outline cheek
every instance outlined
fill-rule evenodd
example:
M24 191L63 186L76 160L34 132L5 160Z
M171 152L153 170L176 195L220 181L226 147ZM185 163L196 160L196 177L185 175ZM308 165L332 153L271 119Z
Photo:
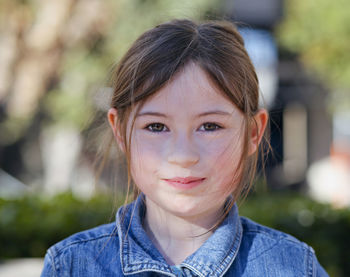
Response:
M152 176L157 173L161 159L161 152L162 154L161 148L162 148L160 144L150 143L146 140L136 135L132 140L131 157L131 172L135 182L137 184L142 180L146 181Z
M218 185L214 188L216 192L221 194L226 195L230 194L235 188L235 186L238 182L239 176L240 175L238 171L240 159L241 159L242 150L241 143L236 139L231 139L223 141L209 149L206 153L207 156L211 156L211 159L206 159L211 163L206 165L208 169L211 168L211 177L215 179L212 180Z
M241 140L238 135L234 134L234 135L224 137L224 138L219 140L207 143L206 147L203 147L203 152L207 158L208 161L211 161L211 166L219 170L224 171L228 166L231 170L233 168L237 168L242 152L242 145Z

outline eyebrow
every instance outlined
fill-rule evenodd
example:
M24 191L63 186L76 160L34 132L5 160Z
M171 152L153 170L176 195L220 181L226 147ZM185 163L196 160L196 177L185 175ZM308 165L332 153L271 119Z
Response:
M224 111L218 110L211 110L213 111L209 111L201 113L195 116L196 117L201 117L209 115L219 115L228 116L232 116L232 113ZM168 116L165 114L157 112L146 111L137 114L136 117L147 116L155 116L167 118Z

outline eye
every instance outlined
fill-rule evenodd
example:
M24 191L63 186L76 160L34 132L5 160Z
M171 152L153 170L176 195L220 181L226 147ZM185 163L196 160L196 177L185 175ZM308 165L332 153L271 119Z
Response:
M215 123L211 122L206 122L208 123L204 123L201 127L200 129L204 129L204 131L208 131L210 132L215 131L219 129L221 129L223 128Z
M165 131L169 130L167 128L164 124L160 123L153 123L148 125L144 128L152 132L156 133Z

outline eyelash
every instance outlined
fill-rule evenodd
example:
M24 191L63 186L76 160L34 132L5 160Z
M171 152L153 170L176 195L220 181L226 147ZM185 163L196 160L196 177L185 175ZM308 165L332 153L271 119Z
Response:
M160 128L161 126L163 130L165 126L167 128L164 124L157 122L156 123L152 123L148 125L143 129L145 129L153 133L160 133L164 131L160 130L162 131L155 131L150 128L154 127L156 125L160 125ZM215 129L207 130L203 130L209 132L214 132L223 128L219 125L213 122L206 122L201 125L201 127L207 124L214 125Z

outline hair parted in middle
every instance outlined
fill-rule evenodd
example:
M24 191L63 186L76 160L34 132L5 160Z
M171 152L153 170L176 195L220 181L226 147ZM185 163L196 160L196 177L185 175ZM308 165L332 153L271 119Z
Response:
M127 123L132 110L136 109L136 115L148 98L156 93L170 82L173 76L190 63L193 63L201 68L212 82L228 100L232 102L241 112L244 117L243 138L243 147L238 170L240 174L238 183L232 184L232 202L248 192L254 180L256 171L259 151L263 153L261 148L252 155L248 155L248 136L255 123L254 116L259 111L259 88L257 75L245 48L243 40L241 36L233 23L226 21L209 21L198 24L190 20L174 20L159 25L141 35L133 44L117 65L111 76L113 92L111 107L117 110L118 125L121 135L128 168L128 192L132 178L130 167L130 144L135 118L133 118L129 134L127 134ZM134 187L134 193L138 194L138 189Z

